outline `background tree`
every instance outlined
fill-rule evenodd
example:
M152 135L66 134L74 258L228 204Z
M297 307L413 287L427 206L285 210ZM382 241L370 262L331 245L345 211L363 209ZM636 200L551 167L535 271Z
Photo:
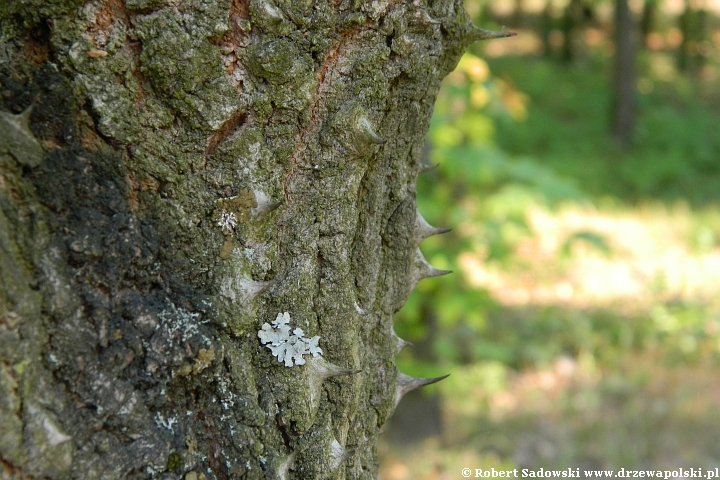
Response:
M413 198L424 137L440 81L472 41L494 35L473 27L459 1L424 2L129 0L2 2L0 148L0 448L4 478L212 478L374 478L377 467L375 439L403 393L428 382L399 374L392 359L404 343L393 334L392 317L419 279L443 273L427 265L416 246L435 231L421 219ZM285 333L286 340L316 337L323 355L280 355L281 340L272 345L284 364L259 342L258 332L286 311L294 333Z
M648 36L656 30L658 10L660 4L660 0L647 0L643 2L643 8L640 23L640 29L643 41L647 41Z
M697 73L706 62L706 56L708 52L707 41L707 11L702 2L687 0L683 12L678 19L679 29L682 35L682 39L678 49L678 54L677 59L678 69L685 72Z
M636 54L636 27L627 0L616 0L615 7L615 59L613 77L613 103L611 119L613 136L622 146L627 146L632 142L635 126L635 100L636 76L635 72Z
M583 27L587 20L587 9L582 0L571 0L564 9L560 22L560 28L563 34L564 41L562 45L561 60L565 62L570 62L574 61L577 54L576 49L577 38L579 30Z

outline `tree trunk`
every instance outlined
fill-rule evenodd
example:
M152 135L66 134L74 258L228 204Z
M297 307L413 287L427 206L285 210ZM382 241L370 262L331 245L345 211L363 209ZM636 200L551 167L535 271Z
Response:
M678 55L677 59L678 69L684 72L696 73L700 71L704 65L707 50L700 47L707 41L707 12L698 1L685 0L685 8L678 20L680 29L682 36L682 40L678 50Z
M548 0L545 5L541 14L540 29L540 36L543 46L543 52L544 56L552 58L553 56L553 47L550 39L552 31L555 29L557 23L553 16L552 0Z
M561 53L561 58L563 62L570 63L574 61L576 56L576 38L581 22L582 6L580 0L571 0L563 11L563 15L560 23L563 34L564 40Z
M641 38L647 43L648 36L655 31L656 27L658 10L659 4L659 0L644 0L642 14L640 25Z
M636 35L635 26L627 0L616 0L615 15L615 60L613 93L612 124L612 133L615 139L622 145L626 147L632 142L635 125L635 69Z
M393 333L392 318L418 280L440 273L427 265L416 247L422 238L435 232L418 218L414 197L424 138L439 84L471 41L493 36L472 26L459 0L424 2L353 2L346 0L233 0L168 2L164 0L11 0L0 4L0 102L0 478L183 478L188 480L250 478L374 478L377 468L376 437L402 394L426 382L399 374L393 360L402 343Z

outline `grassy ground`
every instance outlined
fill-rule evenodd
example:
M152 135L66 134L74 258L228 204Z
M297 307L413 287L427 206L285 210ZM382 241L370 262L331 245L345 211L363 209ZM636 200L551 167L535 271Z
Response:
M537 56L498 56L484 64L460 64L467 75L450 77L430 134L440 168L419 184L419 208L432 223L456 228L446 239L431 239L422 247L432 264L457 270L455 278L425 280L398 316L397 330L419 346L397 359L401 370L426 375L453 374L428 393L440 399L442 428L438 435L398 444L391 424L382 448L381 479L458 479L462 468L698 468L713 468L720 464L720 242L720 108L712 74L701 80L678 75L668 52L643 53L639 81L639 119L635 145L630 150L619 149L608 136L608 56L588 56L574 65L561 65ZM493 112L493 102L484 100L483 88L504 101L505 113ZM463 95L476 109L458 104Z

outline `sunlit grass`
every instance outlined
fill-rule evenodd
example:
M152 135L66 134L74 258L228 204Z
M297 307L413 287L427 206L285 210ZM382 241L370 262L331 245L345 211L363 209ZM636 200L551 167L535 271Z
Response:
M514 254L515 262L511 268L486 262L480 245L480 252L468 251L460 255L459 262L472 285L486 289L505 306L551 304L582 308L608 306L622 301L637 314L658 302L695 301L710 305L720 303L720 250L716 245L716 236L720 229L720 209L706 209L697 213L681 205L672 208L660 203L612 210L599 209L588 205L569 205L552 210L539 206L529 209L527 215L531 233L518 242Z
M709 364L667 367L653 349L623 356L620 363L611 369L602 366L587 353L575 358L561 357L548 367L515 372L496 362L486 362L454 369L446 387L441 389L445 408L444 437L390 449L385 443L382 448L386 455L380 479L457 478L461 468L524 468L637 469L715 468L720 457L720 389L716 383L717 367Z
M585 202L569 202L553 210L539 204L527 208L531 233L522 237L511 254L512 262L488 262L481 251L469 250L458 257L461 273L476 289L487 291L501 306L488 314L484 338L508 347L517 359L515 368L502 361L476 361L462 365L437 360L451 376L435 390L442 400L444 428L441 437L405 446L382 445L385 454L380 478L384 480L459 478L461 468L582 468L586 469L714 467L720 459L720 388L716 379L720 360L720 250L716 236L720 226L720 211L716 208L691 209L685 204L646 204L626 206L612 202L597 208ZM505 328L527 340L520 343L501 333ZM408 359L400 357L401 369ZM473 237L470 227L463 233ZM584 237L577 232L593 233Z

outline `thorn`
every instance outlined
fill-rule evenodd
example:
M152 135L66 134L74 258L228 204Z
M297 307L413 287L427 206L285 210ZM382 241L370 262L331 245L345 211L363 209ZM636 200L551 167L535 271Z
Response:
M441 24L442 22L436 19L429 15L429 13L425 10L420 10L415 13L415 18L416 18L423 24Z
M335 470L351 455L354 450L350 450L345 448L334 438L330 446L331 450L330 454L331 460L331 468Z
M416 282L426 278L445 275L451 273L451 270L446 270L438 269L429 264L423 255L419 248L416 251L416 257L415 261L416 267Z
M435 170L438 166L438 164L426 163L420 163L419 173L424 173Z
M403 396L411 391L424 386L438 382L448 377L448 375L432 378L416 378L406 375L398 371L395 398L395 407L399 403Z
M363 156L371 150L372 145L381 145L387 142L376 131L376 127L370 119L370 113L356 100L350 100L335 113L328 127L328 134L337 138L349 151L358 156Z
M360 307L356 301L354 304L354 305L356 312L361 315L366 315L370 313L369 311Z
M297 453L293 452L277 467L277 480L287 480L289 477L289 470L293 467L296 454Z
M0 150L8 153L20 163L30 167L35 167L39 165L42 159L43 154L43 150L41 145L35 137L30 129L30 116L34 107L32 105L21 113L16 115L9 112L0 111Z
M243 278L239 278L237 282L238 285L242 290L244 294L245 298L254 299L258 297L264 293L272 287L276 282L276 280L264 281L259 282Z
M415 229L417 237L417 243L419 243L426 238L435 235L447 233L451 231L451 229L445 228L440 228L431 226L422 216L418 210L417 212L415 225Z
M29 131L30 125L30 117L34 108L34 104L32 104L19 114L15 115L19 125L23 127Z
M261 1L259 4L260 11L264 17L268 20L268 23L273 24L277 24L282 23L284 19L282 13L273 5L266 1Z
M502 32L486 30L472 25L471 26L468 33L468 37L471 42L479 41L489 39L494 39L514 37L518 34L514 32Z
M393 336L394 336L396 343L396 349L395 353L397 354L401 351L406 347L412 346L414 345L410 342L399 337L395 331L391 330Z
M500 32L487 30L474 26L470 17L464 9L461 9L461 14L460 24L464 23L465 25L467 43L468 45L476 41L492 39L512 37L518 34L514 32Z
M402 34L394 39L392 42L392 51L398 54L403 57L405 57L412 54L412 52L417 50L418 46L417 41L413 39L414 38L407 34Z
M430 160L430 158L432 147L429 141L425 140L423 147L422 153L419 160L419 166L418 173L420 174L428 172L433 170L437 168L439 164L433 164Z
M327 361L322 357L310 357L305 364L308 370L309 392L309 401L315 411L319 405L319 401L321 396L322 383L329 378L346 375L353 375L361 372L363 370L345 368L333 364Z
M257 206L251 209L251 215L255 217L269 213L278 208L283 202L274 201L268 196L263 192L259 190L256 190L252 192L254 194Z
M312 365L313 369L322 380L337 376L359 374L362 370L358 369L350 369L341 367L333 364L325 360L321 357L313 357L310 364Z
M375 132L372 124L368 118L364 115L359 115L356 120L355 125L356 130L362 137L365 141L371 144L381 145L386 143L386 140L381 137Z

